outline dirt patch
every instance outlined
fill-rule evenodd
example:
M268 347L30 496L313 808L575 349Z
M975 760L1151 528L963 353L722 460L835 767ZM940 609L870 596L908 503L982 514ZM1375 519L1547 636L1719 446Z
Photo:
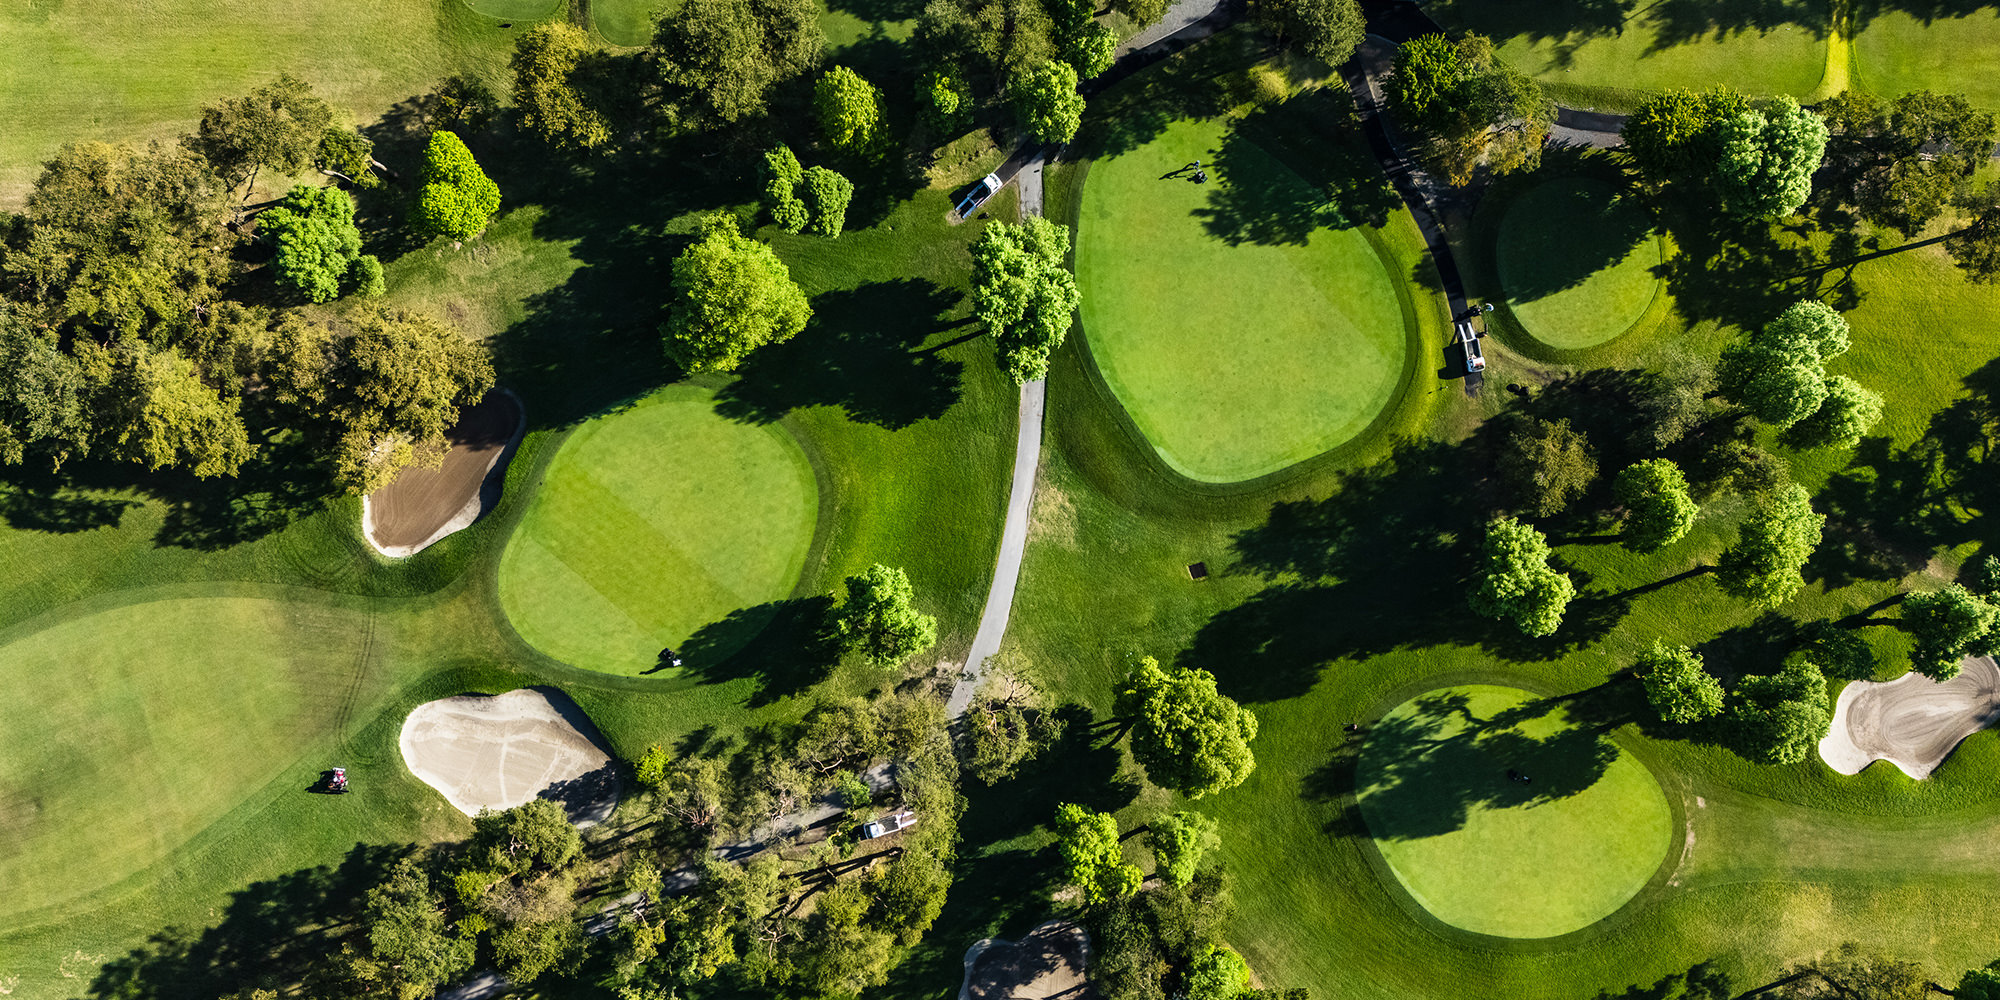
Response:
M1965 658L1958 676L1942 684L1915 672L1887 683L1860 681L1849 684L1839 696L1829 734L1820 742L1820 754L1829 766L1843 774L1856 774L1876 759L1889 760L1912 778L1925 779L1964 738L2000 720L2000 669L1991 657Z
M363 532L369 543L386 556L406 557L473 523L499 501L507 457L518 444L524 425L522 406L511 393L500 390L489 393L477 404L462 410L456 423L447 432L450 448L439 468L410 467L404 470L387 486L363 498Z
M553 689L526 688L495 696L463 695L425 703L412 710L401 729L400 748L409 770L469 816L485 808L504 810L541 797L559 802L579 826L589 826L608 817L618 798L618 778L606 744L590 720L567 696Z
M1078 925L1064 920L1053 920L1037 926L1016 943L985 938L968 949L965 962L965 979L958 996L960 1000L1093 1000L1096 995L1087 982L1088 936Z

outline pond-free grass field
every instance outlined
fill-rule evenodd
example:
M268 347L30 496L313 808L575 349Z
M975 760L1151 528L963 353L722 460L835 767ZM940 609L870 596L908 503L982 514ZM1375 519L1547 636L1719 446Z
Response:
M1856 86L1886 97L1919 90L1964 94L1976 107L1988 108L2000 107L2000 80L1990 69L2000 57L2000 12L1988 5L1944 16L1923 18L1901 10L1885 10L1871 15L1853 42Z
M1356 782L1359 808L1383 860L1419 905L1446 924L1478 933L1511 938L1545 938L1580 930L1615 912L1648 883L1671 847L1672 811L1659 785L1647 768L1601 733L1573 723L1562 709L1519 689L1477 684L1431 692L1392 708L1368 733L1359 760Z
M724 657L753 635L767 604L788 596L797 584L819 509L813 471L804 453L783 426L741 424L717 414L711 392L678 386L578 427L552 461L531 508L510 541L500 566L500 599L521 637L549 656L585 669L628 675L656 670L661 648L684 646L699 630L746 612L729 626L732 642L704 642L709 657Z
M1571 350L1598 346L1623 334L1645 315L1662 285L1656 273L1662 262L1662 244L1645 209L1600 179L1573 177L1550 180L1514 198L1506 207L1495 252L1498 277L1512 315L1535 339L1552 348Z
M679 0L592 0L588 7L592 27L606 40L616 45L635 46L648 44L652 39L656 20L663 14L679 6Z
M1076 254L1083 331L1100 373L1164 462L1185 477L1206 482L1242 481L1274 472L1355 439L1397 397L1411 360L1410 333L1395 275L1358 219L1341 218L1341 209L1365 212L1359 205L1316 209L1319 192L1247 132L1218 118L1173 122L1146 144L1093 163L1083 195ZM1162 178L1197 159L1206 163L1207 183L1194 183L1192 169Z

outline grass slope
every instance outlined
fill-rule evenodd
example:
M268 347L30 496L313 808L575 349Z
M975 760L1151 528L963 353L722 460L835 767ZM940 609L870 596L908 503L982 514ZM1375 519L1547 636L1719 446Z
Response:
M1338 446L1362 432L1397 394L1407 360L1408 334L1392 277L1368 237L1355 225L1336 229L1309 221L1283 233L1254 228L1248 208L1311 202L1308 184L1249 139L1225 135L1225 120L1175 122L1147 144L1093 164L1085 192L1076 253L1084 331L1101 373L1169 467L1198 481L1227 482L1257 478ZM1187 174L1163 181L1160 176L1198 158L1210 165L1211 183L1198 186Z
M1658 783L1644 766L1606 738L1575 726L1562 710L1517 689L1480 685L1434 691L1396 707L1374 726L1361 750L1356 781L1359 808L1386 863L1404 887L1433 916L1464 930L1510 938L1545 938L1576 931L1609 916L1645 886L1668 853L1673 817Z
M1624 333L1644 316L1662 284L1655 273L1662 261L1662 240L1654 234L1646 210L1619 196L1608 184L1595 179L1565 178L1543 184L1513 199L1501 224L1496 252L1498 275L1513 316L1536 340L1563 351L1598 346Z
M675 387L576 429L550 464L529 511L500 562L500 597L511 621L529 643L556 659L587 669L630 675L651 669L662 646L682 647L703 627L788 595L797 584L819 506L812 470L790 434L776 426L745 426L717 415L709 391ZM733 655L750 630L737 627L737 645L703 644L707 656Z

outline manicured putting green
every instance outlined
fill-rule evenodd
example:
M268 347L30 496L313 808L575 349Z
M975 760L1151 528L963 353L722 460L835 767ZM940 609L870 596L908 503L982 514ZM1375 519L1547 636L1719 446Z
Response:
M1622 197L1608 184L1594 179L1566 178L1549 181L1524 193L1508 205L1499 233L1496 255L1499 278L1514 317L1538 340L1557 349L1579 349L1603 344L1628 330L1646 313L1661 284L1656 270L1662 262L1662 245L1646 212L1631 199Z
M662 647L694 647L689 666L720 660L747 641L770 615L769 603L787 597L798 580L817 516L817 490L808 459L782 426L735 423L715 414L709 391L680 385L653 395L628 410L594 419L574 431L551 462L532 505L506 546L499 573L501 603L522 638L552 657L585 669L628 675L652 671Z
M1160 176L1199 158L1212 164L1226 124L1217 120L1178 121L1144 146L1093 163L1085 186L1076 253L1084 332L1102 375L1165 462L1186 477L1209 482L1241 481L1273 472L1344 443L1364 430L1395 396L1409 353L1405 321L1389 271L1360 228L1316 228L1302 244L1229 243L1214 230L1227 185L1242 186L1238 203L1317 204L1325 196L1248 141L1234 141L1229 171L1211 170L1209 184Z
M1522 690L1491 685L1436 690L1398 706L1370 730L1356 772L1360 810L1384 859L1406 890L1433 915L1446 923L1478 933L1513 938L1545 938L1582 929L1615 912L1647 884L1670 848L1672 810L1652 773L1607 738L1570 722L1563 709Z
M465 0L472 9L487 16L507 20L535 21L548 16L557 10L564 0Z
M362 670L369 628L366 614L246 598L188 598L130 605L66 620L0 648L0 680L9 698L7 725L0 727L0 884L35 890L0 893L0 925L25 922L24 913L61 905L159 862L292 765L346 721L345 714L376 691Z
M652 42L656 20L663 14L678 8L681 0L592 0L589 8L592 25L601 36L616 45L641 46Z

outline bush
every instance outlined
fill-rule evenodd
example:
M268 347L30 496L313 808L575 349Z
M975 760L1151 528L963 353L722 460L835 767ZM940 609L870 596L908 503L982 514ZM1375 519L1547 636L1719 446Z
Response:
M819 235L830 237L838 236L844 226L845 213L853 195L854 187L843 175L824 167L816 166L805 170L805 186L812 219L810 228Z
M787 146L780 145L765 153L764 174L765 178L764 203L775 224L788 233L797 234L804 230L810 219L810 214L806 206L796 195L796 190L804 175L797 158Z
M1237 952L1225 945L1212 945L1190 962L1184 973L1185 992L1188 1000L1233 1000L1248 986L1249 974L1247 964Z
M461 140L448 130L433 133L426 151L413 227L420 239L427 241L442 237L458 241L469 240L483 231L500 205L500 193L497 186L483 172Z
M970 122L973 98L971 86L956 69L935 69L921 77L916 86L916 97L920 115L925 125L941 137L951 137L963 132Z
M1701 657L1685 646L1670 647L1658 641L1634 663L1640 672L1649 702L1664 722L1683 724L1694 723L1717 715L1723 709L1724 695L1720 682L1706 670Z
M836 66L817 81L814 88L813 104L822 134L834 149L849 152L864 150L875 142L880 125L880 95L877 89L853 70L843 66Z

